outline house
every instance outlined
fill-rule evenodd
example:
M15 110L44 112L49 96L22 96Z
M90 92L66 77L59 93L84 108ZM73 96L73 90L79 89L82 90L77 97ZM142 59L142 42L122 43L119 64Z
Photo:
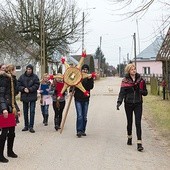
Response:
M156 58L157 61L162 62L163 67L162 68L163 77L166 81L167 87L169 92L170 90L170 26L165 37L161 46L160 50L159 50L157 55Z
M155 41L142 51L142 52L138 54L136 58L136 62L137 72L147 80L145 81L150 81L149 77L154 75L158 77L162 77L162 62L157 60L156 59L157 54L160 48L163 41L163 38L160 36L156 38ZM134 63L134 60L133 61Z
M94 58L92 54L87 54L85 60L84 58L84 63L82 64L88 64L90 69L89 71L90 73L95 71L95 65ZM74 55L70 56L72 57L79 62L81 57L83 56L81 55Z
M0 59L1 63L8 64L12 64L16 66L16 77L19 78L19 76L25 72L26 68L26 67L28 64L32 64L34 68L34 73L38 74L39 76L39 66L37 62L33 59L30 59L27 53L23 54L25 55L20 55L16 57L11 56L13 55L8 55L10 54L3 52L5 53L1 53L0 55Z

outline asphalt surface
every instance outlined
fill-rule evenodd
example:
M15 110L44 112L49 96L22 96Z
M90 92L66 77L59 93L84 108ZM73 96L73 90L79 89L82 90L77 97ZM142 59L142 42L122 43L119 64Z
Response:
M123 107L122 105L119 111L116 110L116 104L121 78L105 78L95 82L95 86L92 91L88 114L87 132L87 137L77 138L75 128L76 122L76 114L73 100L71 104L64 129L62 134L55 131L53 122L54 114L51 106L50 109L49 126L43 126L42 121L42 117L40 109L39 101L37 102L35 124L34 128L36 132L34 134L29 132L22 132L23 124L23 115L20 119L20 122L16 128L16 136L14 150L18 155L18 158L9 158L9 163L6 164L0 163L0 170L170 170L170 150L164 141L159 138L153 129L149 126L144 117L142 118L143 140L144 152L138 152L136 148L136 137L135 128L133 125L133 145L129 147L126 143L127 139L126 132L126 119ZM6 155L6 148L5 150L5 157ZM22 106L21 103L18 104Z

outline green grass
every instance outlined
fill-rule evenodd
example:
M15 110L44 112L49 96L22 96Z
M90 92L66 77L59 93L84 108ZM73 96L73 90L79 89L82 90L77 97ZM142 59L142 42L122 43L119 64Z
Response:
M163 136L168 140L170 141L170 101L168 100L163 100L162 97L162 92L160 96L156 96L149 94L147 95L149 96L144 97L144 115L145 117L149 122L152 126L154 128ZM170 145L170 142L169 143Z

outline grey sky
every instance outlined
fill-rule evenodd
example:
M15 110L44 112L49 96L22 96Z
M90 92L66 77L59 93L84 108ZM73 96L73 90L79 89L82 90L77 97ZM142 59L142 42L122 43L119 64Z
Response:
M119 59L119 47L121 47L121 62L127 58L127 53L129 53L131 59L134 57L133 46L133 33L139 34L139 39L137 36L137 54L153 42L157 34L158 36L160 31L159 27L162 22L162 15L165 15L165 8L166 7L162 8L163 5L159 3L154 4L150 10L148 10L146 14L141 18L137 20L138 25L135 18L131 18L127 20L117 22L117 20L121 20L123 18L119 15L115 15L118 13L123 13L126 11L122 10L121 12L111 11L117 9L116 5L110 5L108 0L76 0L79 7L83 9L85 14L88 14L88 19L91 21L85 25L85 47L88 54L94 54L96 50L100 43L100 36L102 36L101 48L105 56L107 62L111 65L116 66L119 62L118 57ZM81 54L81 46L82 42L80 41L72 46L72 50L75 51L79 49L75 54ZM137 24L138 28L139 32L137 31ZM138 43L140 39L140 46ZM97 9L91 9L95 7ZM136 5L138 4L133 4Z

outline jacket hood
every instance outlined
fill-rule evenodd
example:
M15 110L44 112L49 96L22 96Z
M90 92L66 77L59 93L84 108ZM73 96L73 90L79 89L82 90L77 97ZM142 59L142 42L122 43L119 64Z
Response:
M26 70L27 69L29 68L33 70L33 66L30 64L26 66Z

